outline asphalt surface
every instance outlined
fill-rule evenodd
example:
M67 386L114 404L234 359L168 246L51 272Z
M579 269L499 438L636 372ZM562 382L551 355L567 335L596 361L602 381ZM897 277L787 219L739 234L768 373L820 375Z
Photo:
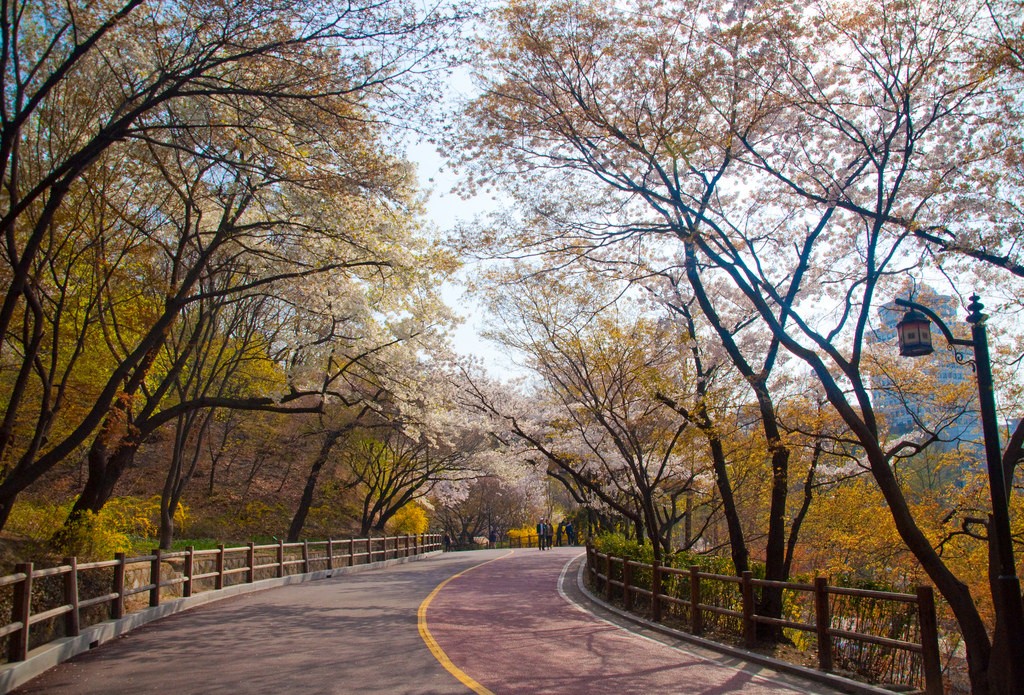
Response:
M674 639L638 634L615 623L613 614L594 614L593 604L581 596L576 586L576 562L567 565L567 560L580 554L579 548L557 548L551 551L523 550L481 566L448 583L429 606L427 616L431 632L454 664L483 687L494 693L586 695L633 693L698 693L705 695L731 693L782 694L835 692L766 669L687 646Z
M56 667L21 688L16 693L300 693L437 694L481 692L526 694L623 693L828 693L833 691L737 661L624 629L577 594L575 570L581 549L559 548L550 551L526 550L452 553L393 567L249 594L198 607L148 625ZM433 653L419 632L424 628L443 653Z

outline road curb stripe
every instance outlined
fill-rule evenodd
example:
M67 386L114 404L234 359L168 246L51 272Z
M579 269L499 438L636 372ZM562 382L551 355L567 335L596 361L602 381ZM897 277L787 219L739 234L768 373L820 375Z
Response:
M477 682L455 665L433 637L428 628L426 615L429 605L438 593L450 582L464 575L469 572L501 559L505 559L515 553L513 549L506 554L479 564L462 571L446 579L436 586L420 605L417 612L419 634L431 652L443 667L457 679L478 695L494 695L491 691Z

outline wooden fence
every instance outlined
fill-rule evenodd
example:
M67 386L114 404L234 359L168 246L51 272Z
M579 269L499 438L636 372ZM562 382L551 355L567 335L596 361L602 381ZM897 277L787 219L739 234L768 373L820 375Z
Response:
M600 553L587 545L587 569L594 587L609 601L619 598L626 610L633 610L639 596L646 601L652 620L660 623L675 606L686 609L683 624L694 636L704 633L708 616L724 616L740 626L744 646L753 647L757 644L757 625L761 624L810 633L816 637L818 668L826 673L834 670L834 650L838 645L865 644L906 652L920 657L925 692L929 695L942 695L943 689L934 594L931 586L918 587L915 594L907 594L829 586L824 578L817 578L813 584L782 582L754 579L750 572L744 572L741 577L703 572L696 566L684 569L648 564ZM909 605L915 610L917 639L913 641L859 631L863 622L855 616L832 611L836 597L850 597ZM786 614L805 613L804 620L768 617L756 613L756 591L767 586L809 597L804 603L813 608L805 612L790 610ZM711 603L711 595L723 595L723 587L731 587L738 600L732 607ZM802 603L798 598L789 598L791 606Z
M435 534L258 545L252 542L245 546L198 550L192 548L171 552L155 550L149 555L128 558L121 552L113 560L81 563L75 558L65 558L61 565L37 570L32 563L19 563L14 574L0 578L0 588L10 593L11 617L9 623L0 627L0 638L8 638L7 661L14 662L25 660L30 649L62 637L77 637L82 629L107 619L118 619L135 610L158 606L166 596L189 597L199 592L216 591L235 585L269 579L414 556L441 549L441 536ZM41 640L32 638L32 627L46 622L48 627Z
M528 534L526 535L507 536L507 547L512 548L538 548L538 536L535 534ZM499 547L502 545L500 542Z
M524 535L508 536L506 539L498 542L496 547L520 548L538 548L538 536L535 534L526 534ZM567 539L563 537L561 542L555 542L553 547L571 547L577 544L570 544Z

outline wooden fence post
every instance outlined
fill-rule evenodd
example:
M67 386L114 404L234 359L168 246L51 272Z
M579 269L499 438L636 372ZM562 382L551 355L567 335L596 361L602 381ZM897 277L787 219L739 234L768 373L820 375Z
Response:
M277 556L277 561L276 574L278 578L282 578L284 575L284 539L278 539Z
M825 672L833 671L831 629L831 619L826 577L816 577L814 585L816 628L818 647L818 659L819 669Z
M654 560L652 566L651 603L651 613L653 622L660 622L662 617L661 596L661 568L659 562Z
M160 600L161 568L161 561L162 553L161 549L157 548L152 551L154 557L151 561L150 581L151 585L149 603L150 607L154 607L159 606Z
M114 568L114 574L112 592L116 595L111 605L111 619L118 620L124 616L124 605L126 562L126 555L122 552L117 552L114 557L117 562Z
M254 583L255 579L256 558L255 547L255 542L250 541L247 546L247 583Z
M329 538L327 541L327 569L330 571L334 569L334 556L333 539Z
M215 582L215 590L219 590L224 588L225 552L225 547L223 544L219 544L215 562L216 564L215 569L216 573Z
M65 636L74 637L80 635L80 622L77 569L77 557L68 557L63 559L62 564L69 566L70 570L64 577L63 587L64 593L64 603L70 606L70 611L64 616Z
M193 592L194 559L194 546L187 546L186 551L184 570L184 575L185 581L183 585L183 597L190 597Z
M350 567L354 565L355 555L355 539L350 537L349 541L348 560L348 564Z
M942 669L938 643L938 631L933 590L931 586L919 586L916 591L921 643L922 647L922 658L925 681L925 692L929 695L942 695L944 691L942 679Z
M611 569L611 556L609 554L604 556L605 582L605 594L606 600L610 602L612 598Z
M9 642L9 661L13 662L26 660L29 641L29 622L31 611L31 598L33 563L18 563L15 568L16 574L24 574L25 578L13 585L13 591L11 615L12 622L21 624L21 628L10 635Z
M309 573L309 549L308 540L303 540L302 554L303 568L303 574Z
M751 571L744 571L741 578L743 625L744 643L749 648L754 647L757 641L756 634L755 609L754 594L752 580L753 576Z
M700 568L693 564L690 568L690 597L691 619L691 632L695 635L701 635L703 631L702 610L700 606L702 600L701 589Z
M632 599L631 582L632 568L627 557L623 557L623 596L624 608L628 611L632 609Z

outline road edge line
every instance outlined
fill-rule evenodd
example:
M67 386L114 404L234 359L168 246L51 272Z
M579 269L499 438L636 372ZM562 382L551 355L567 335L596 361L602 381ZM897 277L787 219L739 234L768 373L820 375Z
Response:
M455 574L438 584L422 602L417 611L417 622L419 634L430 651L442 666L458 680L478 695L495 695L491 691L479 683L455 665L431 634L427 625L426 615L430 604L439 592L450 582L474 570L496 561L508 558L515 552L511 549L508 553L473 566Z

